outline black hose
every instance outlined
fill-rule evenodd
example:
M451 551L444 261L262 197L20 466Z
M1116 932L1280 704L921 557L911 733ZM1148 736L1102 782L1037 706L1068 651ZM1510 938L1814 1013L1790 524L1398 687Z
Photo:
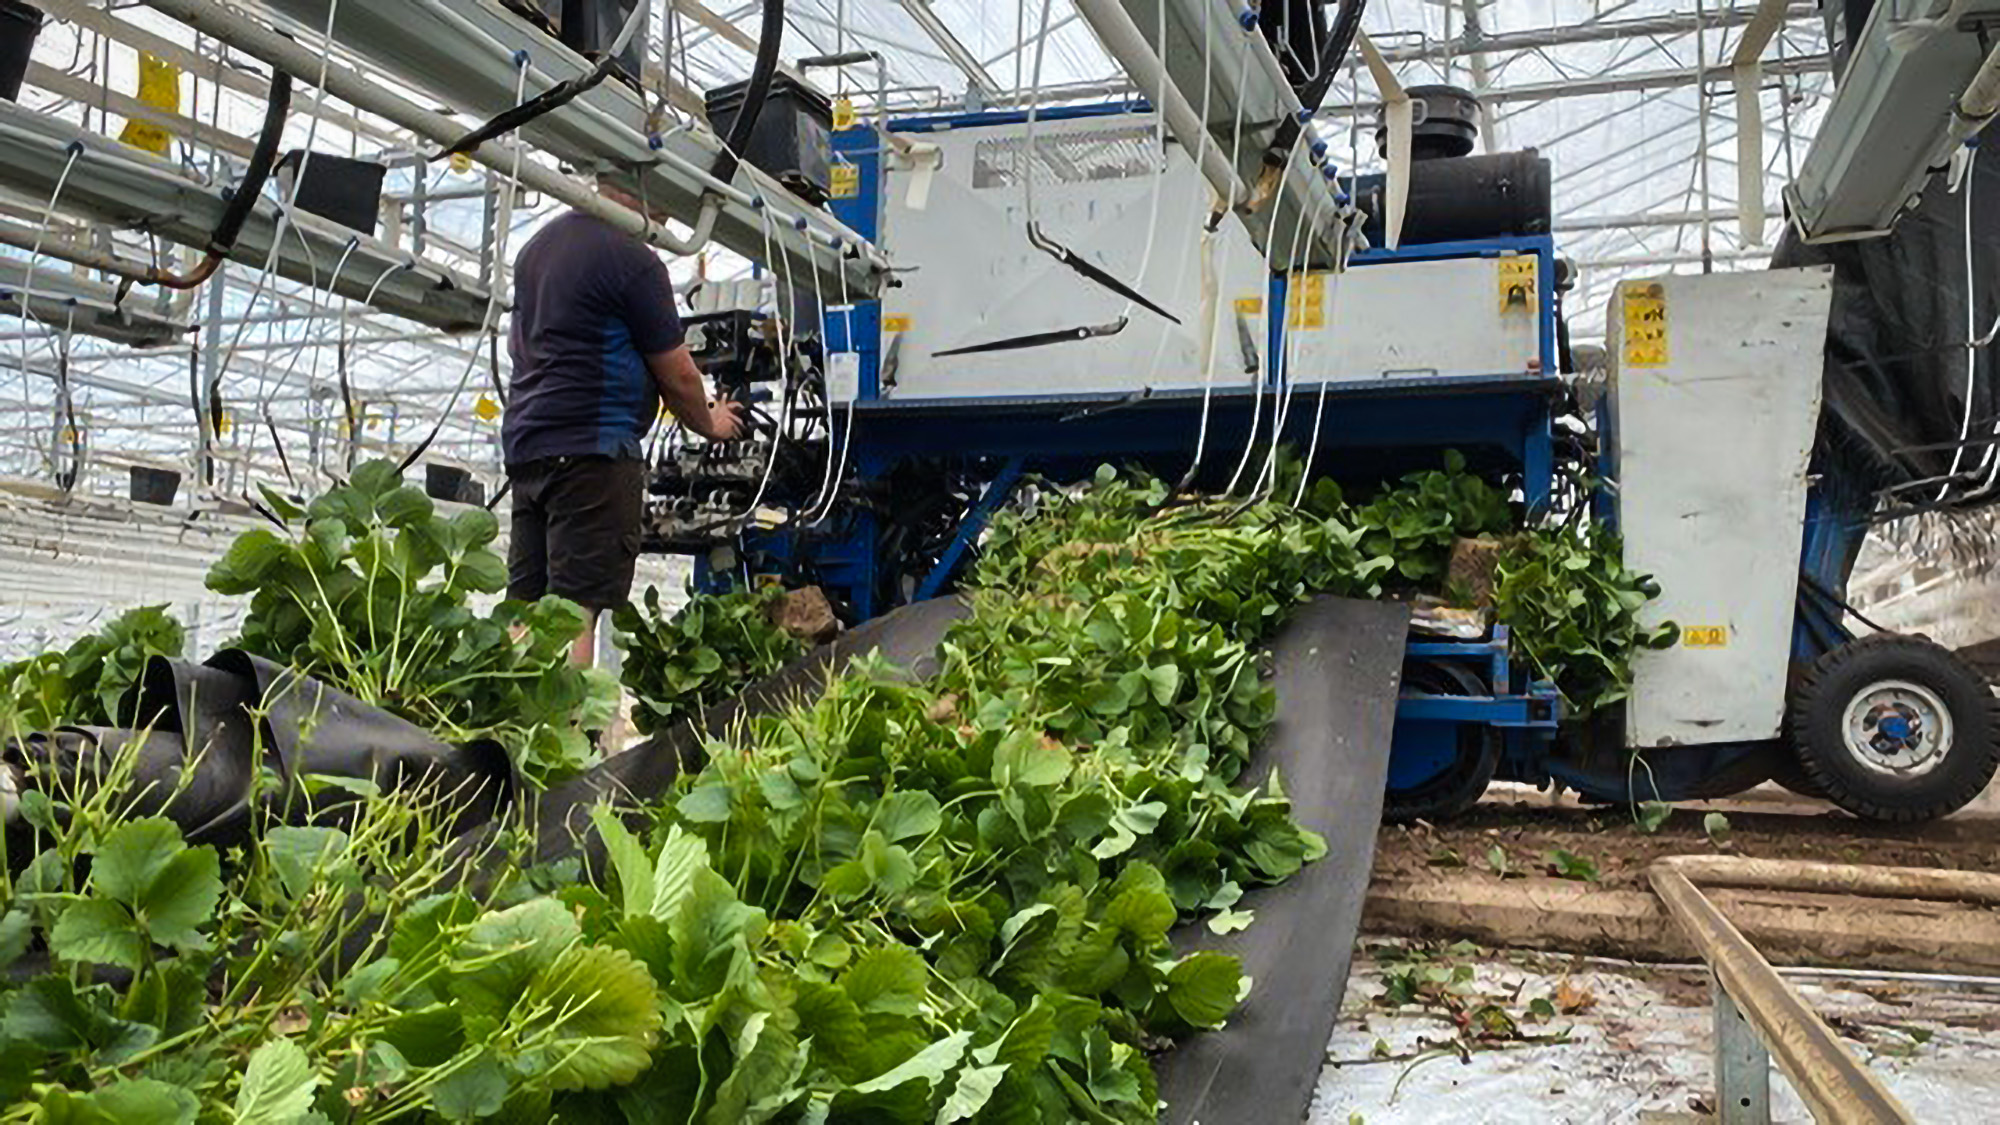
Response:
M274 68L263 126L244 177L229 201L223 216L211 236L207 251L218 257L226 256L234 247L237 239L273 169L290 105L292 82L289 73Z
M1317 71L1305 85L1297 90L1299 100L1306 113L1317 112L1342 62L1351 48L1358 32L1366 0L1342 0L1332 31L1322 46ZM1282 120L1265 158L1267 164L1278 165L1285 163L1292 146L1298 139L1305 123L1297 117Z
M784 27L784 0L764 0L758 47L752 70L745 87L744 99L731 123L725 146L710 173L723 184L730 184L737 170L741 153L748 145L769 93L776 70Z

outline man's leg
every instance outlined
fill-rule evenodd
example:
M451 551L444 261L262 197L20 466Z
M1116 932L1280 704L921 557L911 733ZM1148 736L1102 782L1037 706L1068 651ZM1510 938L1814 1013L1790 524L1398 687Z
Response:
M512 498L508 567L509 577L507 596L511 599L531 602L539 599L547 592L549 579L547 525L547 513L541 502L541 492L547 476L539 464L510 469L509 476Z
M572 650L572 661L582 667L594 663L597 620L602 611L624 604L629 598L639 548L645 466L640 460L590 457L565 461L552 477L545 498L549 567L548 592L573 600L584 609L588 619Z

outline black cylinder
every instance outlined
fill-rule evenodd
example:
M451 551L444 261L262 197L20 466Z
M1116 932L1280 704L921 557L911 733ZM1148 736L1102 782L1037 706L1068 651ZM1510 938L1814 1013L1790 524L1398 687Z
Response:
M1459 241L1514 235L1545 234L1552 228L1551 165L1533 149L1518 152L1421 161L1411 164L1410 185L1400 243L1404 245ZM1364 231L1373 246L1384 245L1383 217L1386 212L1383 174L1359 176L1355 188L1356 203L1369 215Z
M17 101L43 19L43 14L39 9L17 0L0 0L0 100Z

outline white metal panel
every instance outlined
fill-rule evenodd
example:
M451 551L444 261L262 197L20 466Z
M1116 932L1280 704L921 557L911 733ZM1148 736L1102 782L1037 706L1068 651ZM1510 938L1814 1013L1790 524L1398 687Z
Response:
M1672 620L1684 630L1680 645L1638 655L1628 717L1630 745L1648 747L1774 738L1779 735L1791 645L1810 455L1819 406L1831 273L1823 268L1667 278L1623 283L1612 303L1610 340L1617 439L1618 508L1627 565L1656 577L1663 594L1642 612L1647 623Z
M978 127L926 135L943 156L920 207L910 205L911 173L891 171L881 240L910 271L883 298L884 331L903 334L891 398L1050 395L1201 387L1209 329L1213 328L1215 386L1247 384L1237 325L1239 302L1262 361L1268 273L1238 219L1227 216L1208 246L1214 303L1204 303L1202 233L1212 196L1182 149L1168 144L1161 177L1153 114L1037 122L1034 149L1050 156L1036 160L1035 217L1044 233L1179 317L1178 325L1084 278L1028 242L1026 192L1007 146L1023 142L1025 125ZM1111 323L1125 313L1127 328L1113 336L1018 350L935 358L935 352L1014 336Z
M1287 362L1299 381L1368 382L1397 379L1526 373L1539 359L1539 328L1533 254L1509 258L1458 258L1433 261L1358 263L1337 278L1316 273L1317 283L1294 283L1300 295L1287 299L1295 340L1289 343ZM1525 283L1525 296L1507 300L1506 292L1518 292Z

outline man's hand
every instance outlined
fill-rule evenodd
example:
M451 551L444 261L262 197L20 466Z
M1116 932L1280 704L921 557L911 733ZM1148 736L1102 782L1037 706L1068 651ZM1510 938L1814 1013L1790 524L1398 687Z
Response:
M696 429L697 433L711 441L724 442L736 440L746 429L742 405L731 400L726 396L719 396L716 400L708 404L706 424Z

